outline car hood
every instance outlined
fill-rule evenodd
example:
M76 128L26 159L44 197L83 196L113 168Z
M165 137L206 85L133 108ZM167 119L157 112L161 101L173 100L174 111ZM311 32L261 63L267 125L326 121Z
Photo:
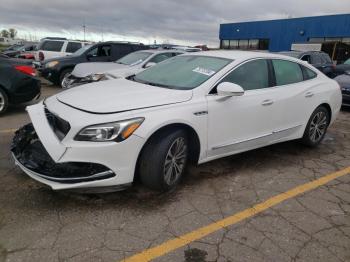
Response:
M126 68L127 66L120 64L119 64L112 62L93 62L89 63L81 63L75 66L74 71L73 69L72 74L76 77L85 77L92 74L97 73L103 73L107 71L117 69Z
M192 97L192 90L177 90L152 86L121 78L119 79L98 82L84 85L62 92L56 95L56 98L61 102L72 107L83 111L100 114L117 113L132 110L140 109L184 102L190 100Z

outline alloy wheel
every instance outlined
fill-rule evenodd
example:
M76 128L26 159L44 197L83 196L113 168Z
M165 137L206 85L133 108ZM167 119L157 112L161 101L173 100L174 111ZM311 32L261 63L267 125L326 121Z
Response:
M0 112L4 109L5 105L5 98L1 92L0 93Z
M171 185L175 184L181 175L185 166L186 162L187 154L187 146L184 138L182 137L178 137L171 145L168 151L165 159L164 168L164 180L167 185Z
M314 116L310 124L310 128L309 132L310 140L315 143L316 143L320 140L321 140L326 131L328 122L327 116L325 112L321 111L320 111Z

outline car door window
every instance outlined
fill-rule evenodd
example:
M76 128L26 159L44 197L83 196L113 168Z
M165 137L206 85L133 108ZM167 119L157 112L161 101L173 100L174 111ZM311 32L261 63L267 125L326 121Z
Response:
M269 73L267 60L263 59L251 61L240 66L227 75L221 82L229 82L237 84L241 86L245 90L249 90L260 89L269 87Z
M307 80L315 78L318 75L315 72L308 68L304 66L300 65L302 69L304 77L304 80Z
M303 74L300 65L297 63L285 60L280 60L274 59L276 60L272 60L272 62L275 74L276 81L276 85L278 86L291 84L303 81Z
M124 56L134 51L131 45L124 44L120 44L115 47L115 48L117 56L120 57Z
M48 51L60 52L64 43L64 41L45 41L42 45L41 50Z
M82 44L78 42L68 42L68 44L66 50L67 53L73 53L82 47Z
M311 63L311 60L310 55L306 55L302 56L301 60L305 61L309 63Z
M322 61L320 56L318 55L312 55L311 58L311 63L314 64L322 64Z
M111 54L111 46L109 45L101 45L97 47L92 49L89 51L88 56L97 57L103 57L110 56Z

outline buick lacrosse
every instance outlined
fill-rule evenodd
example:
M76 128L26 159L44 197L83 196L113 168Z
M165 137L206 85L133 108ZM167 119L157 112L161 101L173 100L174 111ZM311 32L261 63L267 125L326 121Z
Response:
M199 164L222 157L285 141L299 139L305 144L312 147L317 146L323 139L328 127L335 119L341 107L341 91L338 84L307 63L287 56L266 53L237 51L210 51L180 55L130 77L88 84L62 92L26 109L32 122L17 131L13 140L12 152L18 166L31 177L57 190L69 189L109 191L121 189L131 184L137 175L145 186L156 190L170 190L178 184L190 162Z

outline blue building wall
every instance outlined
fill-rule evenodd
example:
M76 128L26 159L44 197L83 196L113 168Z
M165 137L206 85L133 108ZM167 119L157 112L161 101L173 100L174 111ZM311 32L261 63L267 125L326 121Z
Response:
M342 15L334 15L311 17L261 21L235 23L223 24L220 25L220 32L219 36L220 40L254 39L269 39L269 51L283 51L290 50L292 43L300 43L307 42L308 38L329 37L350 37L350 14L344 14ZM303 30L304 34L301 33Z

